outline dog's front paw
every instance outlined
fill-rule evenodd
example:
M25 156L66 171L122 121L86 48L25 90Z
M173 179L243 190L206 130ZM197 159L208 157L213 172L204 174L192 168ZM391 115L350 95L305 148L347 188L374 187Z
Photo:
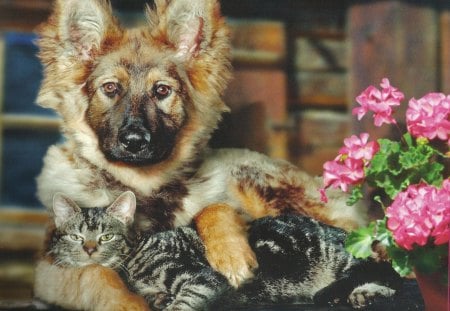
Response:
M383 297L390 297L394 295L396 291L391 288L373 283L367 283L362 285L355 288L351 293L348 298L348 302L352 305L352 307L357 309L366 307L374 302L375 299Z
M207 246L206 254L208 261L212 267L226 277L232 286L237 287L247 280L253 277L253 270L257 268L258 264L254 253L247 242L246 238L239 237L235 237L235 239L230 239L228 237L216 241Z
M204 243L205 247L207 260L212 267L227 278L232 286L237 287L245 281L253 276L252 270L258 266L255 254L250 247L247 238L246 227L245 223L231 206L224 204L214 204L205 208L196 216L195 221L198 233Z

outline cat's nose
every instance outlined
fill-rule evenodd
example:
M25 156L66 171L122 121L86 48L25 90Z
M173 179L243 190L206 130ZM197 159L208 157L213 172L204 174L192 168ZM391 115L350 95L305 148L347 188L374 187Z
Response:
M95 242L91 241L87 241L83 246L84 251L90 256L91 255L95 252L97 251L97 244Z

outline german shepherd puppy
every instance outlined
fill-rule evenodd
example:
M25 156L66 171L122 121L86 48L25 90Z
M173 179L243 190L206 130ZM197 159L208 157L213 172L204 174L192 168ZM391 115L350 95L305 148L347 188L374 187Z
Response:
M159 231L194 222L205 244L208 259L212 266L227 277L234 287L250 277L257 263L246 239L246 221L268 215L295 213L308 215L329 224L349 229L364 223L365 213L345 204L346 198L330 193L328 205L321 202L318 190L321 186L321 179L311 178L288 163L245 150L208 150L207 144L223 113L228 110L221 97L231 75L230 60L229 31L221 14L218 0L158 0L146 10L148 23L142 28L124 29L112 15L111 7L106 0L56 0L53 13L48 21L39 28L40 58L44 66L44 78L37 101L41 106L55 109L63 119L62 130L66 139L63 144L50 147L45 158L42 172L38 179L38 197L51 212L53 194L63 192L81 206L108 206L123 191L132 190L137 196L137 217L140 230ZM36 294L45 300L71 308L98 309L104 303L115 303L115 309L122 305L129 309L132 296L118 294L113 290L108 297L106 288L125 290L120 284L106 284L115 278L104 267L91 267L87 270L62 270L44 258L37 268ZM70 301L64 301L64 290L72 296ZM103 298L93 297L101 288ZM143 305L138 301L137 310Z

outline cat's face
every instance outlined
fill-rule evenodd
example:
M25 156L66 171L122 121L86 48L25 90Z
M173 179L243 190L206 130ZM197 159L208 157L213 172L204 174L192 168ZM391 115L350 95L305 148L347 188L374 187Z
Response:
M60 194L55 195L53 208L54 210L54 219L56 228L53 234L50 242L49 253L58 265L78 267L93 264L98 264L109 267L116 268L122 263L129 252L131 246L134 238L130 229L135 209L135 198L132 193L128 192L123 194L108 208L80 208L72 201L68 198Z

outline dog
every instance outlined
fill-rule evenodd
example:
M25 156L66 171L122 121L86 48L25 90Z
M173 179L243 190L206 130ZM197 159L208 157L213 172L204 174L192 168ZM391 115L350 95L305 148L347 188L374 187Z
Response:
M61 117L65 142L50 147L45 157L42 171L37 179L39 200L51 212L53 194L63 192L81 206L107 206L123 191L132 190L137 196L137 222L140 230L161 231L193 222L205 245L207 258L212 267L227 277L230 283L236 287L250 277L257 263L246 238L246 221L269 215L292 213L307 215L331 225L351 229L365 223L365 212L360 208L347 206L345 197L337 193L328 193L329 201L326 205L320 199L321 179L310 177L289 163L246 150L209 150L208 142L223 113L229 110L221 97L231 76L229 32L217 0L157 0L146 9L147 25L128 30L119 25L107 0L56 0L52 15L38 30L39 56L44 67L44 77L37 100L38 105L54 109ZM69 303L58 300L60 290L80 294L96 287L104 288L102 296L105 301L115 299L117 305L132 309L129 294L121 305L114 291L108 296L105 289L116 286L103 284L115 278L91 277L88 290L81 284L80 270L59 271L45 256L37 266L35 291L37 296L47 301L75 309L99 309L102 304L90 295ZM102 267L89 267L91 275L111 274ZM137 298L136 311L142 307Z

